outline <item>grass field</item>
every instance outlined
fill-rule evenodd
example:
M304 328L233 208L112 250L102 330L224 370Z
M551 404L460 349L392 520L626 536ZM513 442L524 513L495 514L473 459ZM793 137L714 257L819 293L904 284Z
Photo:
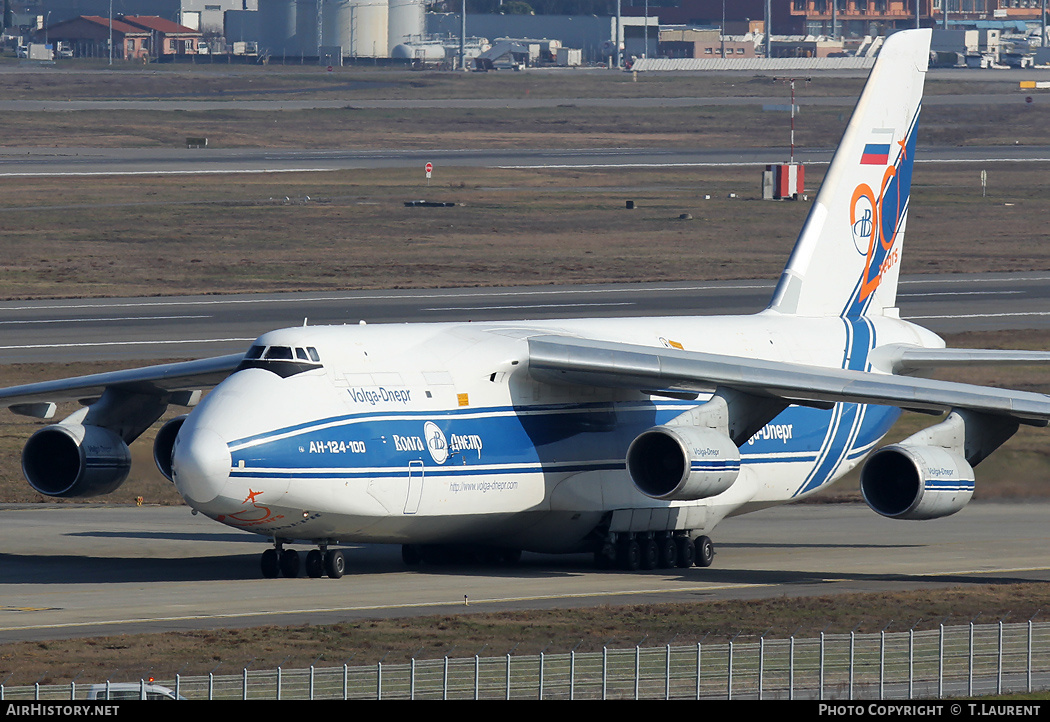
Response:
M0 298L32 298L322 289L510 285L778 277L810 204L760 201L760 169L718 168L528 170L440 168L428 188L420 170L378 170L296 174L178 177L0 178ZM1046 170L1039 164L988 166L989 196L981 197L980 165L934 164L916 166L903 273L1042 270L1050 267L1050 228L1035 219L1050 216L1050 200L1039 182ZM405 208L404 201L423 197L460 204L453 208ZM816 188L825 168L811 165L806 183ZM625 200L635 200L635 211L625 211Z

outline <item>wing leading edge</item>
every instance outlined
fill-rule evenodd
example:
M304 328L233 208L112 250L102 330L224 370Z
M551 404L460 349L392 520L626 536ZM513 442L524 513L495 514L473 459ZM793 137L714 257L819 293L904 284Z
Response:
M1036 393L1000 389L953 382L811 366L806 365L576 338L546 335L529 338L529 372L537 380L554 383L675 392L701 392L723 387L803 405L821 405L836 402L888 405L921 412L938 412L960 409L1009 418L1026 425L1045 426L1050 420L1050 396Z
M239 353L219 357L145 367L35 383L0 389L0 405L7 405L13 412L49 419L54 412L53 402L98 397L111 388L143 395L160 396L215 386L235 370L244 357Z

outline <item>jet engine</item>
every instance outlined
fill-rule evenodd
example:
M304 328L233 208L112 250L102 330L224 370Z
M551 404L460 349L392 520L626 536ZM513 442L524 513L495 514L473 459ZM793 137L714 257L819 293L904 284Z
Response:
M154 461L161 474L170 481L173 481L172 464L172 456L175 440L188 415L181 415L165 423L158 432L155 438L153 449Z
M643 432L631 443L626 456L628 471L637 489L649 497L664 500L695 500L714 496L728 489L739 476L741 460L739 450L728 435L712 428L693 426L657 426Z
M865 464L861 472L860 486L865 501L876 512L887 517L899 519L932 519L950 515L962 509L973 496L975 475L973 469L967 461L952 450L934 446L917 446L897 444L885 447L874 453Z
M108 429L97 426L74 424L57 424L43 428L31 436L22 451L22 467L24 476L33 488L42 494L59 497L85 497L107 494L118 488L126 479L130 471L131 459L129 448L120 436Z

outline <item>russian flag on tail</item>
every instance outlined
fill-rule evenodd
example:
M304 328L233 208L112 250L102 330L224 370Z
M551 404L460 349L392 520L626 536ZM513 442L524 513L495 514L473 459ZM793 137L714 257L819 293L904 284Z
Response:
M864 146L860 164L884 165L888 165L888 160L890 144L869 143Z
M873 142L866 143L863 149L860 163L867 165L888 165L889 161L889 155L894 133L893 128L872 128L871 133Z

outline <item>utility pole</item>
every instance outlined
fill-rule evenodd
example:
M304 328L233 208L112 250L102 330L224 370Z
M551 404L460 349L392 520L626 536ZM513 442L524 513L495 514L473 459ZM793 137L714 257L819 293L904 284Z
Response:
M321 63L323 59L321 50L323 42L323 0L317 0L316 5L316 35L318 51L318 62Z
M622 30L621 0L617 0L616 5L616 22L614 43L615 47L615 64L617 69L622 68L622 60L620 44L621 40Z
M766 57L771 58L771 39L772 35L771 14L771 0L766 0L764 5L765 13L766 48Z
M645 23L644 32L644 44L643 57L649 57L648 54L649 44L648 46L649 38L648 28L649 26L649 4L648 0L645 0L644 7L644 19Z
M724 61L725 57L725 0L722 0L722 13L720 33L721 47L721 57Z

